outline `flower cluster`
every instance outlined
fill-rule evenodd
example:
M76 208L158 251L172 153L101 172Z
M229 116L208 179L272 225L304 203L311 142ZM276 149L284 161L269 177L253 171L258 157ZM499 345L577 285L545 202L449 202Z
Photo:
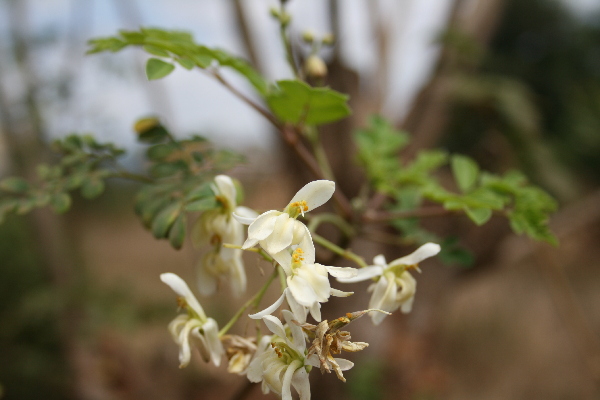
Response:
M399 308L403 313L411 312L417 282L408 270L418 268L418 263L440 252L440 245L428 242L409 255L387 263L383 255L376 256L373 265L368 266L363 262L360 269L322 265L316 262L315 246L309 228L299 219L329 200L335 191L335 183L327 180L312 181L300 189L283 210L270 210L259 215L251 210L237 205L235 185L230 177L218 175L212 188L220 207L200 216L194 229L196 242L211 245L211 249L201 262L199 268L199 290L202 295L213 294L220 280L228 282L234 294L238 295L246 290L246 277L241 256L242 250L253 250L274 263L275 269L269 281L233 318L220 332L214 319L208 317L183 280L172 273L161 274L161 279L179 295L179 305L188 313L177 316L168 327L180 349L180 367L187 366L191 356L191 342L199 350L205 360L218 365L223 355L228 356L228 372L244 375L252 382L260 382L264 393L272 391L286 400L292 400L291 387L295 389L302 400L310 399L309 373L313 367L318 367L322 373L334 372L340 380L346 382L342 372L351 368L354 364L346 359L334 357L343 351L352 352L363 350L369 344L362 342L351 342L350 332L341 330L352 321L368 313L376 326L388 315ZM372 292L368 310L351 313L331 321L321 319L321 306L332 296L344 297L354 294L332 288L329 279L330 274L343 284L371 280L368 290ZM261 319L272 334L257 338L226 334L228 330L249 306L257 307L264 293L278 273L283 287L281 295L270 307L249 316L254 319ZM272 314L285 303L290 308L282 311L284 322ZM309 313L318 324L307 323ZM248 225L247 239L243 234L243 225Z

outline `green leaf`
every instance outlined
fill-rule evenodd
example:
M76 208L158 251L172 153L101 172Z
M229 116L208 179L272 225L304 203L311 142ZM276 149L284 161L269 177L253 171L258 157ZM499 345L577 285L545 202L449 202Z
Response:
M103 180L95 177L93 177L84 181L81 187L81 194L84 198L91 199L95 198L102 194L105 188L105 184Z
M147 151L147 156L150 160L155 161L159 161L163 160L168 157L168 156L179 148L176 143L167 143L165 144L158 144L151 147Z
M21 178L15 177L10 177L0 181L0 190L15 193L24 193L26 192L31 188L28 182Z
M191 212L204 211L217 208L218 207L218 203L214 197L210 197L208 198L200 199L187 204L185 207L185 210Z
M467 215L476 225L480 226L484 224L491 218L492 214L492 210L485 208L471 208L465 207L465 211Z
M187 58L184 58L181 57L176 59L176 61L183 67L188 70L192 70L195 65L194 61L191 60Z
M170 74L174 70L175 66L171 64L156 58L151 58L147 61L146 68L146 73L148 80L154 80L162 78Z
M479 168L476 162L470 158L462 155L453 155L451 159L451 166L454 176L459 188L463 192L467 192L473 188L477 181L479 174Z
M167 236L169 230L177 218L180 214L181 210L181 206L179 202L174 202L166 207L156 215L152 222L152 232L155 238L159 239Z
M307 125L319 125L336 121L350 115L350 110L347 104L348 96L327 88L315 88L311 87L305 83L297 80L283 80L277 82L277 87L272 90L267 96L266 100L270 108L278 118L285 122L289 122L294 124L303 123Z
M50 204L54 211L59 214L64 213L70 208L72 202L69 193L57 193L52 196L50 200Z
M161 142L165 140L169 137L169 133L166 129L160 122L157 118L153 117L145 118L137 120L134 125L134 129L138 135L138 139L143 142L152 144Z
M160 57L170 57L170 53L158 47L150 45L146 45L142 47L147 53Z
M176 219L173 225L169 231L169 240L172 246L176 249L180 249L184 242L186 235L186 219L184 214L180 214Z

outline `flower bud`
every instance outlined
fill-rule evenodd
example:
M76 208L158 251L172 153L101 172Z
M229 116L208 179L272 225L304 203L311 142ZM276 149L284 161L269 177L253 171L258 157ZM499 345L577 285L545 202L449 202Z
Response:
M322 44L325 45L331 46L332 45L335 43L335 36L332 34L330 33L322 37Z
M324 78L327 74L327 67L323 60L317 55L313 54L306 59L305 64L305 71L307 75L313 78Z
M305 43L310 44L312 44L314 40L315 35L313 34L315 33L309 30L307 30L302 33L302 39Z

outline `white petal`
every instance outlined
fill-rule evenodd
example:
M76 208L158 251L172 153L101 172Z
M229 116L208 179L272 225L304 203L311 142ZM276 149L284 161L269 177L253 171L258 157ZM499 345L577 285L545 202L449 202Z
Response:
M189 364L191 356L191 351L190 347L189 340L190 331L198 327L194 320L190 320L182 329L179 334L178 342L180 347L179 358L180 364L180 368L186 367Z
M206 340L208 349L210 353L212 361L217 368L220 364L222 356L224 352L221 342L219 338L219 333L217 324L215 320L211 318L208 318L207 322L201 327L204 332L204 336Z
M257 217L248 216L244 215L238 214L238 208L240 208L241 207L237 207L235 212L232 213L232 216L239 222L244 225L249 225L253 223L256 219Z
M245 292L247 284L247 280L245 270L241 258L241 254L240 255L232 258L229 262L229 276L230 286L234 297L238 297ZM237 252L240 250L233 249Z
M289 249L285 249L280 252L273 254L271 254L271 256L283 269L286 274L286 276L290 276L292 274L291 267L292 258Z
M370 266L358 269L356 269L356 276L349 278L337 278L338 282L345 283L351 283L358 282L374 278L383 274L383 267L376 265Z
M237 193L235 186L232 180L229 176L225 175L217 175L214 179L220 195L225 197L231 207L235 207L237 203L236 199Z
M310 232L307 226L301 222L296 220L294 228L295 232L294 236L293 243L298 244L298 247L302 249L304 253L304 263L309 264L314 264L315 260L315 249Z
M308 374L305 369L301 367L297 369L293 375L292 384L298 393L300 400L310 400L311 395L310 394L310 385L308 377Z
M421 246L416 250L412 253L406 256L400 258L391 262L388 266L407 265L413 265L417 264L423 260L436 255L440 252L441 248L440 245L431 242L425 244Z
M301 323L306 323L307 313L308 313L307 308L299 304L294 297L288 287L284 291L285 296L291 311L294 315L296 320Z
M331 295L337 297L348 297L354 294L354 292L346 292L332 288L331 289Z
M211 273L209 271L206 265L207 260L204 256L198 261L197 276L197 284L199 292L203 296L209 296L215 293L217 288L218 277Z
M288 326L291 332L295 349L301 354L303 355L306 347L306 343L304 334L302 328L293 322L292 322L295 318L292 312L288 310L283 310L282 312Z
M268 237L273 231L274 225L275 227L276 217L282 213L273 209L262 214L255 219L251 224L248 229L248 237L253 239L262 240Z
M309 211L313 210L326 202L331 198L335 190L335 184L333 181L323 180L317 180L307 184L297 192L290 202L290 204L296 202L304 200L307 204Z
M160 279L166 284L180 296L184 297L187 304L202 320L206 320L206 315L203 309L191 291L186 283L177 275L173 273L164 273L160 275Z
M305 360L305 364L308 365L319 368L320 366L320 361L317 355L318 354L312 354L311 356L306 359Z
M388 280L386 276L382 276L375 286L369 305L369 309L378 309L391 312L395 310L398 305L395 300L397 286L394 278ZM379 312L371 312L371 317L374 324L376 325L380 324L387 315Z
M267 315L262 318L265 324L270 331L275 335L279 336L283 340L289 344L290 343L288 339L284 328L282 323L278 318L271 315Z
M348 360L340 358L334 358L334 359L338 364L340 368L341 371L345 371L351 369L354 365L354 363Z
M358 270L354 268L346 267L341 267L325 266L329 274L337 278L348 279L352 278L357 276Z
M318 301L317 295L315 291L309 282L299 276L287 277L288 290L290 290L295 300L300 304L307 307L311 306Z
M268 315L274 312L283 303L285 292L272 304L272 305L261 311L254 314L248 316L252 319L260 319L267 315Z
M255 211L254 210L244 206L237 206L235 209L234 214L238 216L238 217L252 219L250 223L260 215Z
M292 400L291 389L291 383L293 375L297 369L301 367L302 365L301 361L295 359L287 368L283 378L281 396L282 394L282 400Z
M314 321L320 322L321 320L321 312L320 307L321 309L321 304L317 302L313 304L309 309L311 316L316 320Z
M375 265L378 265L383 267L387 267L387 263L385 258L384 255L379 255L375 256L373 261Z
M293 231L295 220L290 218L288 214L281 214L274 219L274 225L271 232L268 237L262 239L260 243L263 248L270 254L275 254L285 249L291 245L293 237ZM249 237L250 235L250 229L249 230Z

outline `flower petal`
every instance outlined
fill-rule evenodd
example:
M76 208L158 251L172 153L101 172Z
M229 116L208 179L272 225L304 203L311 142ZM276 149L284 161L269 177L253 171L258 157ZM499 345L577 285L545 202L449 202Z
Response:
M215 293L217 288L218 277L215 275L210 273L206 265L209 260L208 260L206 256L201 258L198 263L197 274L197 284L199 292L203 296L209 296Z
M295 349L301 354L303 355L306 347L306 343L304 334L302 328L296 324L291 321L296 319L295 318L292 312L288 310L283 310L282 313L291 332Z
M268 237L261 239L260 244L269 254L275 254L287 248L292 242L294 231L294 225L296 221L287 214L283 213L274 218L274 225L272 230ZM250 235L250 229L249 230L249 237ZM250 228L253 228L251 224Z
M271 315L267 315L262 318L264 323L271 332L279 337L287 343L292 344L288 341L284 326L278 318Z
M340 358L334 358L334 359L337 363L341 371L345 371L351 369L354 365L354 363L348 360Z
M406 256L400 258L393 261L389 264L390 267L394 266L403 265L413 265L417 264L423 260L436 255L440 252L441 248L440 245L433 243L429 242L421 246L416 250L412 253Z
M298 368L293 375L292 380L292 384L294 388L295 388L299 395L299 400L310 400L311 397L310 392L310 385L308 377L308 373L306 372L305 368Z
M182 279L177 275L173 273L164 273L160 275L160 279L166 284L171 287L171 289L184 298L187 304L202 320L206 320L206 315L203 309L183 279Z
M337 297L348 297L354 294L354 292L345 292L337 289L331 288L331 295Z
M203 335L206 340L207 346L207 350L209 351L211 359L215 366L219 367L221 360L223 353L224 355L224 350L221 342L219 336L218 326L215 320L211 318L208 318L207 322L202 325L202 330L204 331L204 335Z
M379 276L383 274L383 268L378 265L373 265L375 266L370 266L358 269L356 269L356 276L349 278L337 278L337 281L343 283L351 283L358 282L370 279Z
M217 188L219 192L219 195L225 197L225 198L229 204L229 207L234 208L237 203L236 199L237 195L237 191L234 184L232 179L226 175L217 175L214 179Z
M248 229L248 237L254 239L258 240L262 240L268 237L273 231L275 224L277 216L281 214L279 211L274 210L270 210L262 214L255 219L250 225Z
M398 306L395 300L397 290L397 286L394 277L386 277L384 274L380 279L375 286L372 296L369 303L369 309L378 309L390 312L395 311ZM372 321L375 325L379 325L388 314L377 312L370 312Z
M297 275L292 277L288 277L287 280L288 288L291 292L296 301L301 305L308 307L312 306L318 299L314 289L308 281L302 277Z
M302 366L302 362L298 360L295 360L290 363L285 372L282 382L282 390L281 392L282 400L292 400L291 389L291 384L293 375L296 371L296 370Z
M314 321L320 322L322 318L321 317L321 312L320 307L321 309L321 305L319 302L315 302L309 309L311 316L316 320Z
M384 255L378 255L376 256L375 256L373 261L375 265L378 265L383 267L387 267L387 263Z
M237 207L235 211L235 212L232 213L232 216L239 222L244 225L249 225L253 223L255 221L257 217L252 216L239 213L238 214L238 209L242 207Z
M317 180L307 184L297 192L290 202L291 203L302 201L306 201L308 208L308 212L318 207L328 201L332 196L335 190L335 182L327 180Z
M272 305L261 311L254 314L248 315L251 319L260 319L267 315L268 315L274 312L283 303L285 292L272 304Z
M341 267L325 266L329 274L337 278L348 279L352 278L357 276L358 269L347 267Z
M296 320L301 323L306 323L307 313L308 313L307 308L299 304L294 297L288 287L284 291L285 296L291 311L294 315Z

